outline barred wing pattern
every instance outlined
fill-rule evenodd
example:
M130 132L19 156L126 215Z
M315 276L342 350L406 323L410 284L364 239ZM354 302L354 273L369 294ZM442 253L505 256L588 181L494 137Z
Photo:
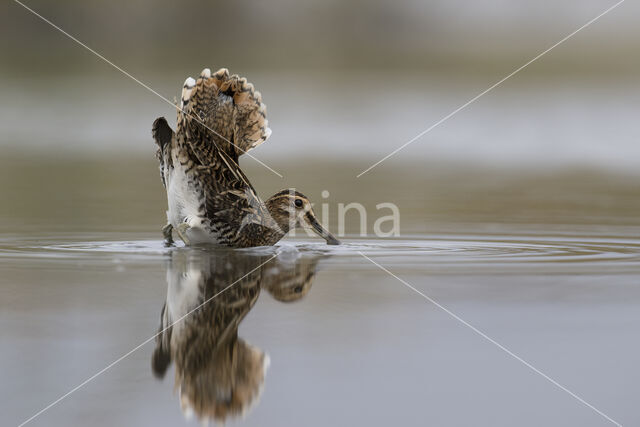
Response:
M178 133L184 132L185 136L191 143L196 155L203 165L210 164L216 147L225 153L237 163L239 156L256 147L266 140L271 133L266 116L266 107L262 102L261 94L244 78L234 75L230 76L227 69L223 68L212 75L209 69L203 70L197 81L191 78L187 79L183 87L181 99L181 108L178 114Z

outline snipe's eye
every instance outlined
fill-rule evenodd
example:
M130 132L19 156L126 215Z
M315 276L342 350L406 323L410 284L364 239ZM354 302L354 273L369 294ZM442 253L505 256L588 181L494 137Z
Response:
M301 208L303 205L303 201L300 199L296 199L295 202L294 201L296 207Z

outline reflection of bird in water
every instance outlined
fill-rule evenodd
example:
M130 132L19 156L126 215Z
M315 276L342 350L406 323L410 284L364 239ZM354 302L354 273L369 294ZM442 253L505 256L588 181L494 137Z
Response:
M178 250L173 252L167 274L168 288L166 301L162 309L160 329L152 359L152 369L156 376L163 377L171 362L175 362L175 386L179 393L181 407L186 415L194 414L203 421L224 422L228 417L242 415L257 401L262 390L269 359L264 352L238 337L239 324L255 304L262 287L280 301L294 301L303 297L308 292L315 273L318 257L305 257L289 262L248 253L228 250L209 252L193 250ZM177 321L200 305L203 306Z
M210 243L233 247L270 246L276 243L291 229L302 227L313 230L331 244L339 244L338 240L319 224L307 198L293 189L280 191L264 202L260 200L251 184L238 165L238 157L264 142L271 134L266 117L266 109L259 92L255 91L253 85L237 75L230 75L226 69L221 69L212 75L210 69L204 69L197 81L191 78L186 79L182 92L181 106L177 118L177 131L173 132L164 118L157 118L153 125L153 136L157 144L162 180L167 191L168 205L168 223L162 231L169 242L173 228L185 243Z

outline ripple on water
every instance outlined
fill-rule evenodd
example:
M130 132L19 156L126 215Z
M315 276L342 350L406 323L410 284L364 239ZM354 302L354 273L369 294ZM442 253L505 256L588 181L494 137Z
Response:
M640 253L640 240L619 238L550 237L534 236L439 235L428 238L398 239L345 239L341 246L328 246L319 241L286 240L273 248L256 248L244 250L261 255L278 253L282 258L306 255L321 255L327 258L326 262L346 268L354 268L366 261L360 253L373 257L389 265L401 266L405 268L435 271L468 269L479 273L488 268L508 272L528 266L528 270L564 266L564 270L579 271L589 266L620 272L639 269ZM182 245L168 247L159 239L112 241L95 241L17 240L4 239L0 244L0 258L24 258L87 259L104 257L132 259L166 258L173 250L185 250ZM594 272L592 267L584 272Z

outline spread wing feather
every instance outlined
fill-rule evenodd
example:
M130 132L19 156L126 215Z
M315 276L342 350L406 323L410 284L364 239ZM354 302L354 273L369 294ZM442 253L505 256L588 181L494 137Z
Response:
M211 225L221 234L232 239L240 239L248 234L257 233L262 234L268 229L273 229L277 227L263 203L258 197L248 180L239 169L233 170L223 164L208 166L199 166L197 170L198 178L203 186L206 216L211 221ZM242 244L239 240L236 244Z

